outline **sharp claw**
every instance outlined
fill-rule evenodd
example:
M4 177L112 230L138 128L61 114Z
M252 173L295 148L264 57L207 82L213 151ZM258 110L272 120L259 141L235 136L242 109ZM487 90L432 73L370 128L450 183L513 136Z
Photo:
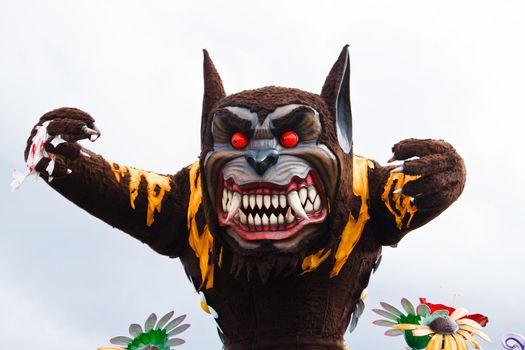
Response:
M397 160L395 155L391 157L387 162L389 163L393 162Z
M91 158L91 156L87 153L81 150L80 153L80 155L84 156L88 158Z
M97 135L100 133L97 130L90 128L85 125L82 128L82 132L83 132L90 135Z
M100 135L98 134L92 134L91 136L90 134L89 140L92 142L96 141Z
M99 130L94 126L92 127L94 128L89 128L88 126L84 125L82 128L82 132L83 132L88 135L89 135L89 140L93 142L96 141L101 134Z
M399 166L395 168L392 171L391 169L391 173L400 173L404 171L404 165L400 165L402 166Z
M67 174L71 174L72 172L72 170L71 169L67 169Z
M395 194L402 194L402 190L404 189L400 188L395 190L392 192Z
M410 197L410 202L413 204L415 200L415 198L414 197Z

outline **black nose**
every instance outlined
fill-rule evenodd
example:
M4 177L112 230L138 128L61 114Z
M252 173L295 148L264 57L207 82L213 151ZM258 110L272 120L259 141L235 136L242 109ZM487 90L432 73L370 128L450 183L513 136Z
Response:
M274 149L270 149L266 150L259 150L254 154L250 154L246 155L246 159L250 166L254 168L257 174L262 175L266 172L266 170L277 162L279 156L278 152Z

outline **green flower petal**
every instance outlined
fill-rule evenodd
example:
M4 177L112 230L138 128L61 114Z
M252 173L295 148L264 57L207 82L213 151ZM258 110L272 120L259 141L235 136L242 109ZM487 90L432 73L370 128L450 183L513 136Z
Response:
M395 307L385 302L380 302L380 304L384 309L398 317L403 315L402 312Z
M164 344L169 347L174 346L181 345L185 343L186 342L182 339L178 338L172 338L174 339L170 339Z
M400 336L404 334L404 331L396 329L392 329L385 331L385 333L384 334L388 336Z
M392 327L392 326L397 324L396 322L385 320L376 320L372 322L374 325L388 327Z
M182 315L174 319L167 324L164 329L167 333L168 332L180 324L186 317L186 315Z
M174 311L170 311L159 320L157 325L156 328L161 329L165 326L168 321L170 320L174 313Z
M421 305L418 305L416 311L417 315L424 316L430 315L430 309L427 305L423 304L419 304Z
M172 330L168 333L168 337L170 337L174 335L180 334L181 333L190 327L190 324L184 324Z
M137 324L131 324L129 327L129 332L131 336L136 337L140 335L143 331L141 326Z
M401 300L401 304L407 313L412 314L416 314L413 304L408 300L409 299L404 298L402 299Z
M119 336L111 339L110 338L110 343L117 345L122 345L126 346L133 341L132 340L132 339L128 337L124 336Z
M398 321L398 317L384 310L380 309L373 309L372 311L386 318L397 322Z
M155 313L152 313L147 319L145 322L144 331L147 332L151 330L155 326L157 319L157 317Z

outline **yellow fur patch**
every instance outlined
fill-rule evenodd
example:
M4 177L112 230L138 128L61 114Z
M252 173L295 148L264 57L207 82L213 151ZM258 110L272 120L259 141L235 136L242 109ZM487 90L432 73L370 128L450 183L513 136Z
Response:
M335 255L335 262L330 275L332 277L337 276L350 255L353 249L360 238L365 225L369 218L368 209L369 190L368 187L368 168L374 168L374 163L363 157L353 156L353 191L355 195L361 197L361 207L357 220L350 214L347 222L341 236ZM304 258L302 264L302 274L313 271L330 256L331 250L322 249L317 252Z
M199 169L199 163L195 161L189 168L190 192L190 196L188 208L187 219L189 235L189 244L199 261L199 265L202 279L202 283L199 289L201 289L204 285L206 290L213 287L214 279L214 264L209 263L213 245L213 237L207 225L203 229L202 233L199 234L196 220L196 216L202 201L202 193Z
M151 226L154 221L154 215L155 211L160 213L162 205L162 201L165 194L171 190L171 180L168 176L164 176L143 170L116 164L107 160L108 163L118 183L127 175L129 176L129 181L130 203L131 207L135 210L135 201L138 195L138 190L143 177L145 179L147 186L147 200L148 204L147 209L146 225Z
M326 250L322 249L317 252L308 256L307 256L303 259L301 267L303 271L300 275L310 272L314 270L324 261L330 256L331 250L332 249Z
M353 156L353 193L361 198L361 205L357 221L350 212L347 223L344 228L335 255L335 262L329 277L334 277L338 275L360 238L366 223L370 219L368 208L369 195L368 176L368 169L373 167L373 163L364 157Z
M393 215L395 219L397 227L400 231L403 227L403 222L407 214L409 218L406 224L406 228L409 228L414 215L418 211L411 201L411 197L404 195L401 193L393 193L393 191L400 189L407 183L420 178L420 176L406 175L402 173L391 173L385 186L381 198L387 208Z

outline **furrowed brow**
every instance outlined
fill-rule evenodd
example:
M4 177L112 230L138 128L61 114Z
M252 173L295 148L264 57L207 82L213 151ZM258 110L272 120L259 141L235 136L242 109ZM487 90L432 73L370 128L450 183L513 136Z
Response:
M212 126L212 133L215 142L222 143L229 143L232 134L236 132L240 131L246 134L249 138L253 132L252 123L251 121L243 118L241 118L234 113L226 109L222 110L218 111L214 114Z
M290 130L297 132L302 141L314 140L318 138L321 132L321 126L317 112L308 106L299 106L288 113L288 114L277 117L272 120L272 131L277 138L282 132Z

